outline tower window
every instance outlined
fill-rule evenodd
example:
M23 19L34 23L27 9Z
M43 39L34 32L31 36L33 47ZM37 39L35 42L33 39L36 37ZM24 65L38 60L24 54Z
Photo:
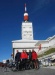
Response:
M32 35L33 34L29 35L32 36Z
M24 26L23 28L25 28Z
M31 28L30 26L29 28Z
M24 36L26 36L25 33Z

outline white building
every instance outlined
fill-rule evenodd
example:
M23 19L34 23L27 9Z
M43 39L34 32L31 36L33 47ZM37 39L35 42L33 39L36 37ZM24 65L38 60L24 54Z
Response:
M12 41L12 46L14 57L18 49L21 53L23 49L26 49L28 51L34 49L36 52L40 53L38 52L44 52L46 49L55 44L55 34L54 36L49 38L45 40L34 40L33 37L33 27L32 22L29 22L28 14L26 8L26 3L25 6L25 10L24 17L24 21L22 22L22 26L21 30L22 28L21 36L22 34L22 39L20 40L16 40ZM39 50L39 46L41 43L41 50Z
M41 48L38 52L39 54L43 53L51 48L55 48L55 35L51 37L50 37L45 40L39 40L38 43L37 41L35 45L38 46L41 44Z
M26 21L27 22L22 22L22 40L33 40L33 31L32 22Z
M38 42L38 40L33 40L33 27L32 22L29 22L28 14L26 8L26 3L25 6L25 10L24 17L24 21L22 23L22 29L21 27L22 31L21 30L22 39L20 40L16 40L12 41L12 45L14 57L18 49L21 53L23 49L26 49L28 51L34 49L35 47L36 42ZM37 49L36 51L38 51Z

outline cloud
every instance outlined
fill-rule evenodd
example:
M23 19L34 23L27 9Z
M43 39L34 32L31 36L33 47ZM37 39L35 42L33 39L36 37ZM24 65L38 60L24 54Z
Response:
M55 31L55 26L52 27L48 30L52 32L53 31Z
M36 0L35 3L34 8L32 13L31 11L32 14L36 12L38 10L44 7L49 4L51 0Z

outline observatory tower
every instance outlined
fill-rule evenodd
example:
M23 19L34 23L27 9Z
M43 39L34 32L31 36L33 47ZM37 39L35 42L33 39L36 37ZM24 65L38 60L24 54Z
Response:
M22 40L33 40L33 29L32 22L29 22L29 16L28 16L26 4L25 3L25 8L24 17L24 21L22 23Z
M21 52L22 52L23 49L28 51L29 53L29 50L35 49L35 45L38 40L34 40L33 37L33 29L32 22L29 21L29 16L27 12L27 8L25 3L25 10L23 18L24 17L22 24L21 28L22 26L21 30L21 34L22 38L21 40L16 40L12 41L12 45L14 57L15 57L15 55L18 49L20 53Z

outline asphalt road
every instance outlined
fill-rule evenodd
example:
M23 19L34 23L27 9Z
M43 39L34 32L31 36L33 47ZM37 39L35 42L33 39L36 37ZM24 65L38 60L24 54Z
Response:
M40 70L33 69L31 70L19 71L14 72L9 69L6 71L5 70L5 69L0 67L0 75L55 75L55 69L43 68L38 69Z

